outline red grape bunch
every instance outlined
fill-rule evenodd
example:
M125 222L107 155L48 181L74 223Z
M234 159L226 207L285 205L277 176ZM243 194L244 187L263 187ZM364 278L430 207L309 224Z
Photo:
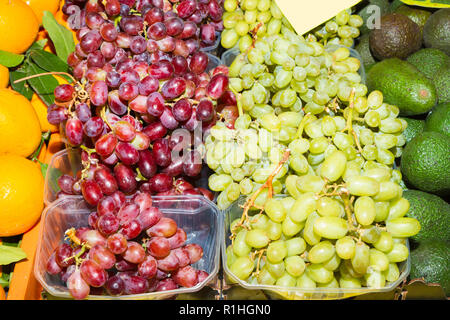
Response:
M198 25L205 22L218 23L222 10L217 0L147 1L90 0L86 1L66 1L63 10L65 14L78 14L81 22L77 29L78 43L74 52L70 54L68 61L76 82L71 85L60 85L55 90L55 103L48 108L48 119L50 123L61 124L62 131L69 145L83 149L82 158L83 169L78 177L62 176L59 182L62 194L82 194L89 205L96 206L102 198L118 190L128 195L140 190L157 194L177 190L175 183L178 177L195 178L201 173L203 153L195 147L204 142L193 134L197 128L204 134L218 121L225 121L231 128L237 115L236 99L228 87L228 69L224 66L219 66L208 72L209 59L207 54L199 49L204 37ZM190 135L175 135L175 130L184 129ZM176 156L181 145L184 154Z
M98 295L106 294L114 296L173 290L182 287L193 287L202 282L208 277L208 273L191 266L203 258L203 248L195 243L186 244L187 234L174 220L163 215L161 211L152 205L152 199L149 193L137 192L132 198L127 198L118 191L112 195L102 199L97 208L89 217L89 227L72 228L65 232L66 241L60 243L53 252L47 262L46 268L47 274L59 277L66 285L72 297L76 299L85 299L89 294Z
M87 13L92 12L104 13L109 17L127 16L138 11L144 19L143 23L149 26L161 21L165 25L157 24L152 29L152 33L161 39L166 36L170 36L183 39L187 39L187 45L194 50L197 48L203 48L207 49L217 43L217 37L224 28L222 19L223 11L223 0L122 0L109 0L105 1L89 0L66 0L62 9L63 13L71 17L68 21L73 25L73 29L80 29L84 24L84 20ZM175 17L180 19L172 19L167 22L160 18L165 12L170 12L170 18ZM180 34L167 29L172 27L178 28L183 27L183 32Z

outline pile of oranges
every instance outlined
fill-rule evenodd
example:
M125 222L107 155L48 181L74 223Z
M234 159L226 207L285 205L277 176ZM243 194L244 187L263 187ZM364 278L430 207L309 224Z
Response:
M35 93L30 101L9 86L9 69L0 64L0 238L22 234L30 229L38 220L43 208L43 196L44 178L41 172L39 164L30 159L41 144L41 136L43 132L56 132L59 128L47 122L47 106ZM42 26L43 11L48 11L52 13L58 22L70 30L61 9L61 0L0 0L0 50L22 55L36 41L43 39L48 39L45 50L55 53L47 33ZM64 78L59 78L60 83L64 82Z

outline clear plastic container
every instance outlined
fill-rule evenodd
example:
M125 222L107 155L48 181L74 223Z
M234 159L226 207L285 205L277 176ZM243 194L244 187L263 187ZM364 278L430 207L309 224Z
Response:
M238 48L232 48L227 50L222 54L221 59L221 63L227 66L230 66L234 60L240 53L240 49Z
M114 299L150 300L167 298L179 294L196 292L208 285L212 285L216 282L220 264L220 240L222 236L222 217L214 203L201 196L168 196L164 197L153 197L153 205L161 209L164 216L174 219L180 227L187 232L187 243L196 243L203 247L203 258L192 266L208 272L209 276L202 282L191 288L181 288L174 290L131 295L125 295L116 297L104 295L89 295L87 299L95 300ZM88 207L81 197L59 199L43 211L42 220L34 268L35 277L50 295L62 298L71 298L67 288L57 275L49 275L46 271L46 263L53 251L63 239L65 231L72 227L81 227L88 226L88 217L92 209Z
M209 61L208 65L206 69L207 73L208 72L212 70L218 66L221 65L221 60L217 57L209 52L206 52L207 56L208 54Z
M231 205L224 213L224 218L223 225L224 229L222 243L222 263L225 275L234 283L248 290L265 290L267 294L276 299L297 300L327 300L342 299L374 292L388 292L394 290L398 285L404 281L409 274L410 270L410 258L403 262L398 264L400 275L396 281L388 283L382 288L371 288L365 287L353 289L347 288L317 288L311 289L292 287L288 288L274 285L259 285L251 284L236 277L230 270L227 265L227 259L225 251L227 246L231 244L230 235L230 224L236 219L241 217L243 211L242 207L245 203L246 197L241 196L238 200ZM406 244L409 250L408 240Z
M82 170L81 157L81 149L68 148L60 151L53 156L48 166L44 184L44 204L47 206L58 200L58 193L60 192L60 188L58 184L58 178L62 175L66 174L76 178L77 173ZM209 190L208 184L208 180L212 172L207 166L204 166L199 176L195 178L195 180L191 181L195 187L201 187ZM79 195L64 195L63 198L79 197ZM215 196L217 196L215 192Z
M57 200L60 189L58 185L58 178L63 175L67 174L75 178L77 174L82 168L81 161L81 153L80 149L74 149L70 148L68 149L64 149L54 154L49 164L47 169L47 173L45 178L44 191L44 204L47 206ZM78 197L76 196L63 196L66 197Z
M234 60L240 53L240 52L239 48L231 48L224 52L221 57L221 63L227 66L230 66ZM365 84L366 82L366 76L362 58L358 51L354 49L350 48L348 48L350 52L350 56L359 59L361 63L361 66L358 72L361 77L361 83ZM329 52L330 52L334 51L340 47L344 47L346 46L332 44L325 47L325 49Z

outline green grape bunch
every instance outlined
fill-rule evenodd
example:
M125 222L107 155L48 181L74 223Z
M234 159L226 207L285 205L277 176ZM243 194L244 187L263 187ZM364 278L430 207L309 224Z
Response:
M361 78L357 71L360 67L360 60L350 56L350 51L343 47L329 51L314 39L303 39L288 29L283 29L285 34L257 40L254 47L246 53L240 53L229 67L230 87L237 95L240 114L235 123L235 129L230 129L219 123L212 128L205 142L207 165L216 172L209 178L209 188L219 193L217 202L220 209L225 209L241 195L247 195L264 182L287 148L291 150L290 159L274 182L274 188L281 193L287 189L292 178L285 182L290 173L301 175L317 170L327 155L336 150L343 151L351 162L350 168L363 165L368 160L367 166L378 164L388 168L393 165L395 158L400 156L405 140L402 133L408 123L397 118L399 111L397 107L384 103L382 93L376 90L367 96L367 87L361 83ZM400 176L399 170L395 170L395 177Z
M243 51L251 45L254 37L262 37L269 35L278 34L282 25L290 26L290 24L284 16L279 8L273 0L225 0L223 5L225 10L222 18L224 29L221 34L221 45L227 49L237 46Z
M221 35L221 44L224 48L229 49L235 47L239 47L240 51L244 52L251 46L254 39L279 34L282 27L286 27L292 30L294 29L273 0L225 0L223 5L225 10L223 16L223 21L224 29ZM335 17L317 27L308 34L316 39L323 44L329 43L351 47L354 45L354 41L360 34L359 28L363 25L363 19L358 15L352 13L352 9L350 8L341 12Z
M282 25L279 33L259 38L253 38L252 43L244 52L240 53L229 67L230 87L237 96L239 115L232 130L220 123L212 127L205 141L206 163L215 173L209 177L209 188L218 193L217 204L220 209L234 207L239 199L246 198L244 205L238 208L242 214L230 224L226 266L234 276L248 283L286 287L381 288L398 279L400 275L398 264L408 259L407 238L419 233L420 225L416 219L405 217L410 204L403 196L401 172L395 168L395 159L401 156L405 140L403 133L408 123L398 118L399 108L385 102L380 91L368 92L359 74L360 60L350 56L350 50L345 47L333 48L325 45L312 36L298 36L290 28Z
M360 36L360 27L363 26L364 21L362 17L356 14L352 14L352 10L350 8L340 12L332 19L314 29L311 33L316 36L319 42L325 44L331 44L342 45L348 47L354 47L355 39Z

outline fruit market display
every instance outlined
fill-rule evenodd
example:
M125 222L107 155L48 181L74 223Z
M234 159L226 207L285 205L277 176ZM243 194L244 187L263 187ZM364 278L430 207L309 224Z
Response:
M21 236L38 224L45 205L49 205L40 222L49 233L48 212L63 212L64 201L76 202L85 207L86 223L57 229L48 247L49 236L42 233L34 270L43 287L55 285L75 299L168 297L183 292L194 293L218 280L243 290L237 295L290 299L330 299L391 290L418 279L439 287L449 296L450 155L450 6L437 1L392 0L363 0L299 36L274 0L0 0L0 208L0 268L0 300L7 298L14 264L27 257L20 245ZM170 210L198 216L190 199L202 199L222 217L216 231L218 242L206 243L202 222L193 226L184 219L177 219ZM46 153L55 154L48 141L54 138L64 144L70 172L53 163L47 172ZM212 249L215 258L222 254L221 273L208 267ZM48 200L49 189L56 199Z

